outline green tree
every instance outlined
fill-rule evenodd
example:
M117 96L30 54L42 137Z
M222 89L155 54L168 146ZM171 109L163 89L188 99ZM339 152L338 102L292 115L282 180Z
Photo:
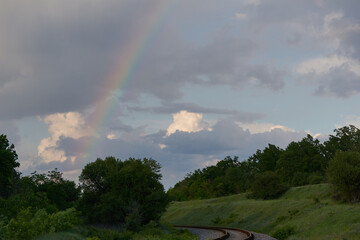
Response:
M331 135L329 136L329 140L324 143L323 151L326 158L327 159L332 159L335 155L335 153L339 150L344 152L349 151L355 151L360 152L360 130L356 127L352 125L348 125L350 126L345 126L334 130L335 134L336 135Z
M360 152L346 152L338 151L332 159L330 160L328 169L327 170L327 176L334 189L336 195L345 201L360 202Z
M37 174L36 172L32 173L30 178L33 185L33 191L45 193L49 200L50 204L54 204L59 210L64 210L68 208L73 207L75 203L79 198L80 194L80 188L76 186L75 182L67 180L62 177L62 173L55 168L54 170L50 171L46 174Z
M78 208L80 209L90 222L110 223L115 224L123 224L132 229L141 224L145 224L153 220L159 219L167 204L167 198L163 186L160 182L161 177L160 170L160 166L155 160L149 159L137 159L131 158L127 160L123 161L110 157L103 159L98 159L94 162L87 164L83 169L79 178L83 191L83 195Z
M6 135L0 135L0 197L7 198L8 198L12 190L14 183L15 178L18 176L17 171L14 169L18 167L21 165L17 162L18 158L18 155L16 154L15 147L13 144L10 145Z
M309 183L309 179L312 173L319 173L320 175L324 175L326 163L324 156L322 154L320 141L314 138L310 135L309 135L298 142L291 142L287 147L280 157L277 163L277 172L279 173L281 180L285 182L290 185L295 186L304 185Z
M249 161L256 167L256 171L259 172L271 171L275 171L277 162L281 155L284 150L283 150L276 146L271 144L268 144L268 148L267 146L263 151L259 150L249 158Z
M275 172L268 171L257 175L253 183L252 188L251 187L252 192L251 196L255 198L258 198L266 200L267 199L273 199L278 197L284 193L287 189L287 187L281 183L280 179Z

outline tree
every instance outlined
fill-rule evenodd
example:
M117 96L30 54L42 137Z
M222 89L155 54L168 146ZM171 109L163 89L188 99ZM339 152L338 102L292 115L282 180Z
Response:
M345 201L360 202L360 152L346 152L338 151L335 155L329 162L329 166L327 170L327 176L334 189L336 195Z
M256 168L257 172L274 171L275 171L277 162L281 155L284 150L283 150L276 146L271 144L268 144L268 148L267 146L263 151L259 150L249 158L249 161L256 166Z
M344 152L349 151L355 151L360 152L360 129L359 129L352 125L348 125L350 126L346 126L334 130L335 134L336 135L331 135L329 136L329 140L324 143L324 147L323 150L324 154L327 159L332 159L335 155L335 153L339 150Z
M97 223L124 224L132 229L141 224L145 224L153 220L158 220L165 209L167 202L166 195L163 186L160 182L161 177L160 170L160 166L155 160L143 158L143 160L131 158L127 160L123 161L110 157L103 159L98 159L94 162L87 164L83 169L79 178L83 192L82 198L80 201L79 208L90 222Z
M34 186L33 188L35 192L41 192L45 193L50 203L55 205L59 210L64 210L68 208L73 207L75 203L79 198L80 194L80 188L76 186L75 182L69 180L65 180L62 176L62 173L55 168L54 170L50 171L46 174L37 174L36 172L32 173L30 178Z
M311 174L316 173L323 175L325 171L326 162L324 157L321 153L321 145L318 140L313 138L311 135L309 135L298 142L291 142L287 147L280 157L277 163L277 171L280 175L281 180L293 186L296 186L308 184Z
M18 174L15 168L19 167L21 165L17 162L18 156L16 153L14 144L10 145L6 135L0 135L0 197L7 198L8 198L12 190L13 184L14 184L14 180Z
M265 200L268 199L273 199L278 197L284 193L287 189L287 187L280 182L280 179L275 172L267 171L256 176L251 189L253 191L252 192L251 196L255 198L260 198Z

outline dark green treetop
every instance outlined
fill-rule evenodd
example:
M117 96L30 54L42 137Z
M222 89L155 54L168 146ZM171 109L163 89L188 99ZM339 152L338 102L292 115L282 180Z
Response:
M6 198L9 197L10 193L11 193L14 182L15 177L17 176L17 171L14 169L20 166L20 164L16 161L18 160L18 156L15 150L15 148L14 143L10 145L6 135L1 134L3 135L0 135L0 197Z

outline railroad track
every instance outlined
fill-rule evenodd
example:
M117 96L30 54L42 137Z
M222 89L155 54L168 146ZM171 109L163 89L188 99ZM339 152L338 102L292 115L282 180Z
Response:
M196 233L199 233L199 230L204 232L208 231L209 232L213 231L212 235L214 236L209 239L216 240L253 240L254 238L253 234L248 231L240 229L234 228L218 227L198 226L189 226L177 225L176 228L185 228L191 230Z

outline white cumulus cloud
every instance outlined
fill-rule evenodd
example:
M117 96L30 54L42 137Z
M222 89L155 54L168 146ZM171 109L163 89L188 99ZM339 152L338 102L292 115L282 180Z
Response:
M262 133L271 132L271 131L276 129L280 129L286 132L295 132L295 130L285 126L273 124L271 123L249 123L251 124L243 123L238 123L238 127L239 126L245 130L248 130L251 134Z
M209 124L204 121L203 120L203 115L200 113L195 113L189 112L185 110L180 111L180 112L173 114L173 121L167 129L167 133L166 136L169 136L177 131L188 132L198 132L205 129L209 130L208 125Z
M81 114L77 112L70 112L66 113L58 113L49 115L42 119L40 119L49 125L48 130L51 135L50 137L42 139L38 147L38 156L45 162L58 161L63 162L68 158L63 150L58 149L58 144L61 137L71 138L78 139L82 137L91 135L92 132L88 126L86 126L86 122Z

